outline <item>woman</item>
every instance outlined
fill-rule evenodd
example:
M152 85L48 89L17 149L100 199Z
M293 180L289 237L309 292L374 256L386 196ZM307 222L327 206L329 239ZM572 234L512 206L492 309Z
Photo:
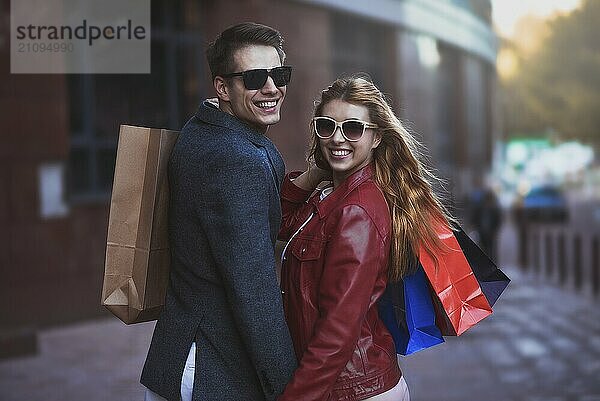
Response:
M418 144L402 126L379 90L368 79L353 77L337 80L325 90L316 106L311 126L313 134L309 161L321 167L288 174L281 190L283 221L279 239L288 241L283 252L281 285L286 316L300 365L279 400L355 400L400 401L409 399L408 389L398 366L393 339L378 316L377 302L385 290L388 281L403 278L414 258L414 251L423 245L430 253L441 245L430 222L437 221L447 225L450 218L432 191L429 179L433 178L418 160ZM333 184L311 195L319 183L329 177Z

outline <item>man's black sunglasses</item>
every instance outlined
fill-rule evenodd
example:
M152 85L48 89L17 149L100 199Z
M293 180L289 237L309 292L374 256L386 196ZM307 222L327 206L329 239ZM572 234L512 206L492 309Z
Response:
M270 69L256 69L239 72L225 74L221 75L224 78L228 78L242 75L245 88L248 90L257 90L262 88L265 84L269 76L273 79L274 84L278 87L282 87L287 85L291 78L292 66L281 66Z

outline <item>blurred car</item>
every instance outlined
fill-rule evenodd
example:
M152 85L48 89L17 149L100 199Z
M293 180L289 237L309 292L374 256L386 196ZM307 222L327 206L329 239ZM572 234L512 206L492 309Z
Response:
M531 221L550 222L564 222L568 220L568 204L565 196L560 188L553 186L546 185L535 188L530 191L518 201L517 208L517 212L521 217Z

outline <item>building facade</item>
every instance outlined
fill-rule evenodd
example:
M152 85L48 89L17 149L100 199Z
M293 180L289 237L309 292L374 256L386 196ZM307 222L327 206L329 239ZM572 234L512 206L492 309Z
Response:
M295 67L283 110L283 121L270 129L269 135L284 155L288 170L303 168L309 135L308 127L314 99L337 76L366 71L390 98L398 115L426 146L434 168L447 182L446 189L458 200L480 181L491 164L492 143L498 138L496 103L496 38L491 27L490 0L201 0L152 0L152 74L143 75L10 75L9 23L0 25L0 116L2 121L0 155L0 323L7 326L54 324L103 314L100 302L109 204L119 124L126 124L180 129L203 98L214 96L204 55L205 45L226 27L241 21L254 21L277 27L286 38L287 63ZM1 0L0 16L3 22L9 22L10 0Z

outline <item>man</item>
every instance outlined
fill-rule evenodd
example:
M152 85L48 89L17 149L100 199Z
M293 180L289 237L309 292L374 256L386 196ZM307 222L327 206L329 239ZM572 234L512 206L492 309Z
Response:
M478 234L479 244L482 249L487 256L494 261L497 261L496 243L498 232L502 223L502 211L497 197L493 189L485 187L476 189L471 196L471 221L475 228Z
M244 22L222 32L206 51L218 100L218 107L209 101L204 102L182 130L169 162L170 197L169 230L172 263L165 307L157 323L140 382L148 388L145 399L187 400L198 400L275 400L291 377L296 364L289 332L284 319L281 297L275 271L274 246L281 219L279 189L284 173L284 164L276 148L264 134L270 125L278 123L292 68L282 66L285 57L280 33L267 26Z

